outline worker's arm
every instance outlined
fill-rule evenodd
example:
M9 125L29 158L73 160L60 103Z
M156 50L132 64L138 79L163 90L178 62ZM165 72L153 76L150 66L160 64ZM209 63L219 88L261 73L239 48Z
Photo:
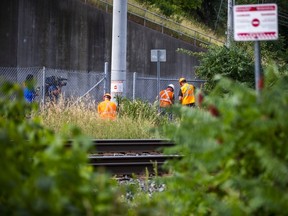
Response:
M101 112L101 103L100 103L97 108L98 114L102 113Z
M179 92L178 97L180 104L182 104L183 94L180 88Z

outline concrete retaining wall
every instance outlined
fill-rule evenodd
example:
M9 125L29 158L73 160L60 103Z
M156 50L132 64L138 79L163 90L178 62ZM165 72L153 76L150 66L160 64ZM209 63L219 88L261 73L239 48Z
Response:
M36 66L71 70L88 71L103 71L105 60L111 65L112 18L112 14L106 13L82 2L78 0L51 0L47 1L33 0L5 0L1 2L0 39L0 66L5 67L27 67ZM184 48L197 52L202 50L192 45L135 23L129 20L127 32L127 72L137 72L142 75L156 75L156 63L150 63L150 49L166 49L167 55L167 63L161 63L161 76L170 77L176 77L185 76L190 79L194 79L194 68L199 64L197 59L180 53L175 52L177 48Z

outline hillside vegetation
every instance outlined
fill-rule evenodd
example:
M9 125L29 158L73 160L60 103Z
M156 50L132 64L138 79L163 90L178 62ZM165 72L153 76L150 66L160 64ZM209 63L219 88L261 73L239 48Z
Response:
M227 21L228 1L216 0L197 0L193 1L189 0L135 0L148 5L154 8L158 8L161 13L168 17L184 17L188 20L191 20L194 24L196 20L203 25L201 26L206 26L210 28L218 35L223 36L227 28ZM287 0L261 0L263 1L255 0L238 0L235 4L239 5L248 4L255 4L276 3L278 10L278 16L279 34L285 37L286 40L288 39L288 7ZM288 45L286 41L286 43L286 49Z
M149 4L144 1L134 0L128 0L128 19L153 29L169 35L186 41L190 43L195 43L200 46L211 44L215 44L220 45L224 43L225 39L224 34L217 34L209 27L193 18L188 18L180 14L171 15L167 15L160 9L157 6ZM86 0L84 1L106 11L112 13L113 9L113 0ZM192 38L196 38L197 42L196 41Z
M228 3L221 0L199 0L195 1L187 0L128 0L128 12L135 15L159 24L160 26L169 28L174 32L172 33L168 31L171 36L185 40L186 36L196 39L205 44L211 44L222 45L226 39L227 19ZM276 3L278 7L278 14L279 34L283 36L285 40L288 41L288 5L286 0L282 0L272 1L264 0L260 3ZM111 12L112 12L113 0L81 0L105 10ZM245 1L247 0L239 0L236 5L245 4L259 4L259 1L255 0ZM286 41L285 46L287 48L287 43ZM192 42L188 40L187 42Z
M158 14L158 15L166 18L167 19L172 20L176 22L185 27L190 28L196 31L214 38L216 38L222 41L224 41L224 34L218 34L211 28L204 24L204 23L192 18L188 18L186 17L181 13L170 14L166 14L161 10L162 9L157 7L157 5L153 5L146 3L148 1L138 0L128 0L129 3L134 4L145 9Z

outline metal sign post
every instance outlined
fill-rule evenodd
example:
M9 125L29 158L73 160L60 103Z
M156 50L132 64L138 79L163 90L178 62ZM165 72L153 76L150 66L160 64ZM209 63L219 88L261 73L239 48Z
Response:
M255 87L257 96L259 97L260 93L260 92L263 88L264 82L264 76L261 67L261 58L260 43L259 41L255 41L254 48L255 67Z
M160 90L160 52L161 51L157 50L157 91L159 94Z
M273 40L278 40L278 19L277 4L256 4L254 5L238 5L234 6L233 10L234 30L234 41L255 41L254 51L255 63L255 86L257 95L259 96L264 83L264 76L261 67L260 41Z
M166 62L166 50L164 49L152 49L151 52L151 62L157 62L157 90L159 94L160 91L160 62Z

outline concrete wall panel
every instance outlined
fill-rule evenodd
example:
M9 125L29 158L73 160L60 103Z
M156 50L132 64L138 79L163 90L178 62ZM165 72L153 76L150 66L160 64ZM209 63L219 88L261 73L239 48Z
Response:
M0 36L0 66L20 67L43 66L61 69L85 71L103 71L105 60L111 65L112 18L112 14L106 13L82 2L78 0L51 0L47 1L33 0L4 0L3 7L1 7ZM167 62L161 64L161 75L169 77L189 76L192 80L194 77L194 69L199 63L196 58L175 52L177 48L183 48L195 51L201 51L201 49L169 36L130 21L129 20L127 32L127 72L137 72L142 75L156 75L156 63L150 63L150 49L166 49L167 55Z

